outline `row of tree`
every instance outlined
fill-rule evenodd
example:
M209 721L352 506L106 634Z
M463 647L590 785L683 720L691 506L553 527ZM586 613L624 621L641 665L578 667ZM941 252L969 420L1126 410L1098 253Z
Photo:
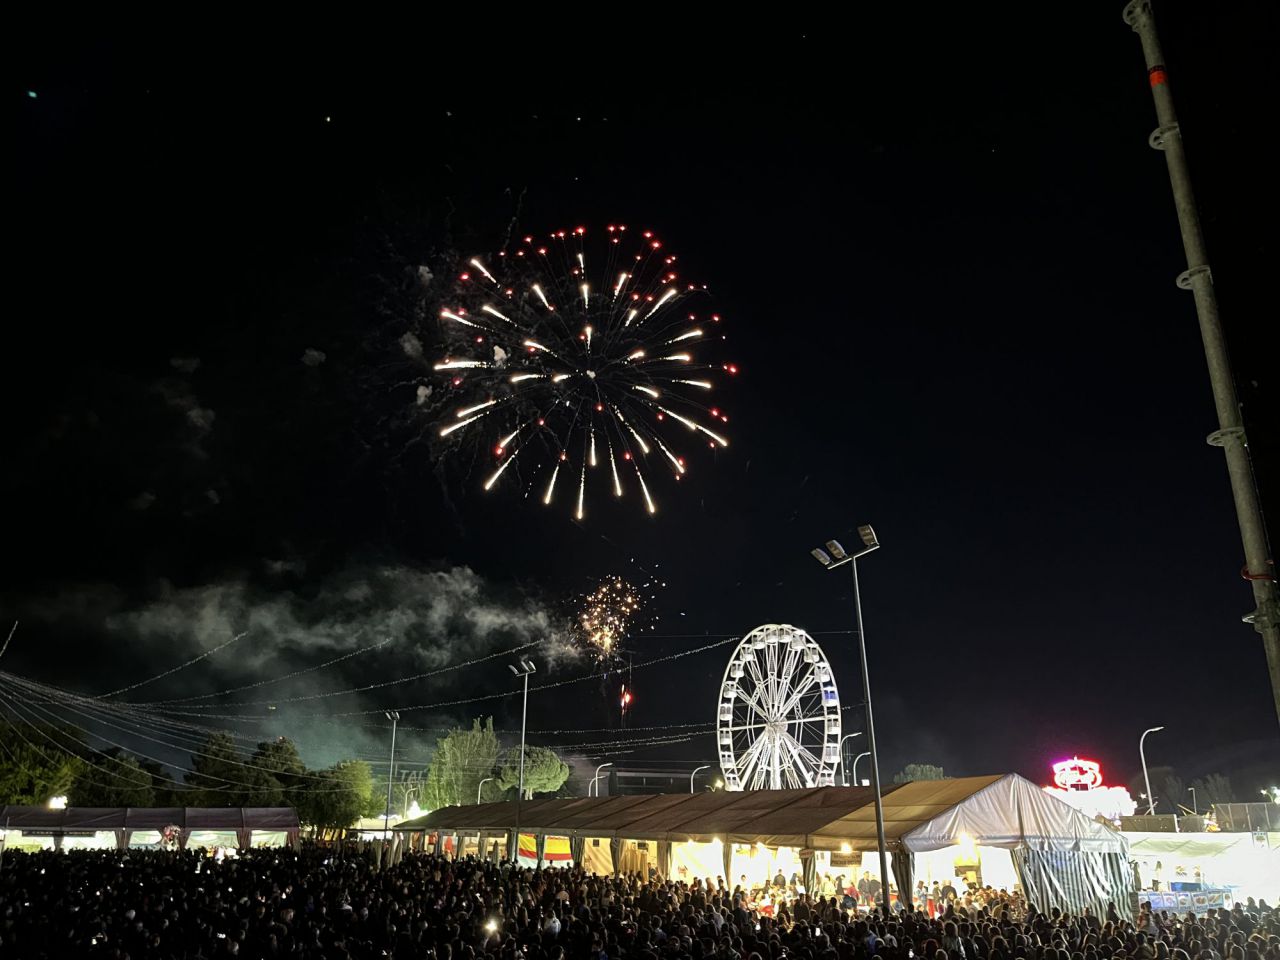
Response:
M191 766L181 782L174 780L161 764L114 749L106 752L92 751L66 729L18 730L9 723L0 721L0 803L42 805L54 796L65 796L69 805L90 807L213 806L293 806L302 822L322 831L345 827L363 816L381 814L383 807L369 765L361 760L345 760L325 769L307 770L294 744L285 737L259 743L252 753L244 754L229 734L214 733L192 755Z
M293 742L284 737L259 743L251 753L244 753L230 734L214 733L191 755L191 764L180 783L159 763L114 749L106 752L93 751L65 729L20 730L0 720L0 803L42 805L55 796L66 796L69 805L103 807L198 806L295 807L302 822L324 832L346 827L363 817L383 815L387 792L386 777L376 781L367 762L347 759L324 769L308 769ZM417 795L419 806L428 809L513 797L520 781L519 748L502 749L490 718L440 738ZM561 790L569 777L569 767L548 747L528 747L525 754L524 779L526 796ZM393 801L401 810L408 807L403 780Z

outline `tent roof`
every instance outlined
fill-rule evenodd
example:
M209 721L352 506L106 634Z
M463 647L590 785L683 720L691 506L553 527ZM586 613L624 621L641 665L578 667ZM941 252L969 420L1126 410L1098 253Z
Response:
M519 818L520 828L555 835L673 841L727 839L732 842L831 849L874 849L876 845L874 794L866 787L823 787L805 789L558 799L522 803ZM1124 851L1124 839L1015 774L912 782L882 790L887 841L893 846L921 852L951 845L966 837L987 846ZM498 831L512 829L517 821L514 801L442 809L392 828L396 830Z
M75 807L53 810L41 806L13 806L0 807L0 824L10 829L70 830L161 829L172 825L188 829L222 830L243 829L286 830L299 828L299 822L296 810L287 807L165 808L120 807L116 808Z

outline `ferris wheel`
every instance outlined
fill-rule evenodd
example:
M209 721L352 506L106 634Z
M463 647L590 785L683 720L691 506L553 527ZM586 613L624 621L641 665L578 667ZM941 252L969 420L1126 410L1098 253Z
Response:
M721 767L728 790L779 789L834 785L835 770L840 758L841 714L838 693L831 667L820 647L806 632L790 625L767 624L754 629L739 643L725 671L718 703L717 734Z

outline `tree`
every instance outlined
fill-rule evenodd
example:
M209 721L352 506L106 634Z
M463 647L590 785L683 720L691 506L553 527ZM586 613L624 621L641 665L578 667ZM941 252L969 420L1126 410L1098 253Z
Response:
M942 767L930 764L909 763L893 779L893 783L900 784L916 781L925 781L946 779Z
M1171 812L1178 813L1181 805L1189 804L1189 797L1186 792L1182 779L1171 772L1163 778L1162 785L1163 797L1170 806Z
M30 735L6 721L0 721L0 803L20 805L44 805L54 796L67 795L84 764L77 755L56 745L55 731L36 731Z
M137 758L117 750L90 758L92 766L84 765L68 792L68 803L72 806L99 807L154 807L156 794L152 774L141 765Z
M537 793L547 793L557 791L569 777L569 766L549 747L527 746L525 750L524 783L526 799ZM498 789L505 791L518 788L520 781L520 749L515 747L508 750L497 776Z
M1215 773L1202 778L1192 781L1191 786L1196 792L1197 804L1203 808L1207 808L1213 804L1225 804L1233 801L1233 793L1229 778L1223 775Z
M212 733L202 747L191 756L191 771L186 775L187 785L192 788L184 798L190 806L245 806L246 792L267 792L270 786L247 776L248 772L231 733Z
M438 740L422 793L421 807L433 810L448 806L474 804L482 780L492 776L499 752L499 743L493 729L492 717L488 717L482 725L478 718L474 720L470 730L456 728Z
M328 769L312 773L295 791L296 807L300 821L313 827L317 833L340 830L350 826L367 813L372 803L376 802L370 768L364 761L351 760L341 762Z
M305 766L295 745L288 738L281 736L274 740L259 743L249 762L253 766L243 770L254 787L246 790L244 806L289 806L294 804L294 795L306 779L307 774Z

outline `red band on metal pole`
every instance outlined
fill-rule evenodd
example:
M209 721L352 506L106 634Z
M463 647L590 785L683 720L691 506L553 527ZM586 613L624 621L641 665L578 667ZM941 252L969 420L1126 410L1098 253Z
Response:
M1150 86L1154 87L1167 83L1167 74L1162 64L1148 69Z

